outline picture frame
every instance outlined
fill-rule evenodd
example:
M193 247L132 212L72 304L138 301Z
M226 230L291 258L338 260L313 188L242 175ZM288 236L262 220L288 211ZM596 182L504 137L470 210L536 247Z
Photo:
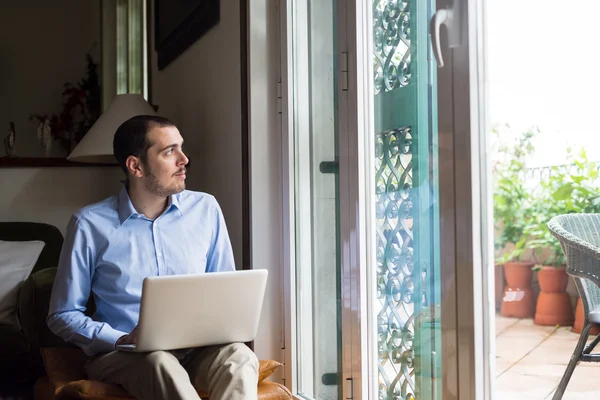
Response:
M184 2L168 0L154 0L154 40L157 57L157 64L159 72L165 68L220 21L220 0L189 0Z

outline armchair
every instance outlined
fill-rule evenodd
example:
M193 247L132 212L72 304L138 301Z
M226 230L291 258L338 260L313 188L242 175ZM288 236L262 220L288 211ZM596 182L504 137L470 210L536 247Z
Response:
M81 350L74 348L69 349L63 348L43 348L42 352L48 376L38 379L34 388L34 400L48 400L55 399L59 400L82 399L105 400L117 400L134 399L121 386L88 380L85 375L83 367L87 357ZM283 385L264 380L270 375L282 364L271 360L261 360L259 369L258 400L269 400L292 399L291 393ZM198 394L203 399L209 399L209 393L205 393L199 390Z
M31 308L27 305L32 301L33 293L28 286L22 285L19 291L17 314L21 326L5 324L0 324L0 370L0 387L8 388L31 385L36 378L41 372L41 360L38 352L32 345L31 338L37 334L31 331L28 323L32 318ZM45 244L31 273L43 273L46 269L57 265L63 241L63 237L59 229L51 225L31 222L0 222L0 241L31 241L36 240L43 241Z
M35 317L29 321L30 326L28 330L32 332L31 338L33 345L41 355L45 376L40 376L35 383L34 390L34 400L43 400L60 399L121 400L132 398L121 386L88 380L83 367L87 357L80 349L64 341L56 336L47 328L46 321L52 284L56 273L56 268L50 268L31 275L24 285L35 294L29 307L35 311L30 314ZM291 392L281 384L264 380L274 372L281 364L271 360L260 360L258 392L260 400L283 399L292 399ZM91 299L87 307L89 313L93 312L94 306ZM199 393L202 399L208 399L208 393Z
M559 384L554 393L552 400L561 400L575 368L579 362L600 362L600 353L593 353L594 348L600 343L600 335L596 336L592 341L588 343L592 327L600 322L600 214L565 214L553 217L548 223L548 227L551 233L559 240L565 256L567 265L566 270L569 275L573 277L583 304L584 312L584 323L579 339Z

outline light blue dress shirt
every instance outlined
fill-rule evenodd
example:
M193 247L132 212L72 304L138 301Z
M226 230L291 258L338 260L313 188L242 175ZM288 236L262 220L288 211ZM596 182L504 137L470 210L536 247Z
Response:
M117 340L132 331L138 322L143 278L150 276L189 274L235 270L235 265L231 245L221 209L213 196L204 193L187 191L171 196L166 210L154 221L136 212L124 186L119 195L81 209L72 216L68 226L51 297L47 322L50 329L64 340L78 345L88 355L113 351ZM86 306L90 293L95 301L96 309L92 318L85 315Z

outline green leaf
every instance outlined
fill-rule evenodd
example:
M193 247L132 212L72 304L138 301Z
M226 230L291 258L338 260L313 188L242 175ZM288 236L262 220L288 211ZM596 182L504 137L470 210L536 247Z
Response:
M570 183L566 183L558 188L552 195L552 196L555 200L560 201L566 200L570 198L574 190L572 183L568 182Z
M583 176L571 176L571 177L576 184L581 184L585 179L585 177Z

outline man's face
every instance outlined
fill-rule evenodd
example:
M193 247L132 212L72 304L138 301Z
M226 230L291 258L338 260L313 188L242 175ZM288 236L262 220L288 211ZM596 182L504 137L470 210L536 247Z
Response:
M186 170L185 166L190 162L182 150L183 139L176 127L155 127L150 130L147 135L147 139L151 145L147 153L147 161L144 167L144 173L142 180L144 186L148 192L156 196L165 197L178 193L185 189Z

